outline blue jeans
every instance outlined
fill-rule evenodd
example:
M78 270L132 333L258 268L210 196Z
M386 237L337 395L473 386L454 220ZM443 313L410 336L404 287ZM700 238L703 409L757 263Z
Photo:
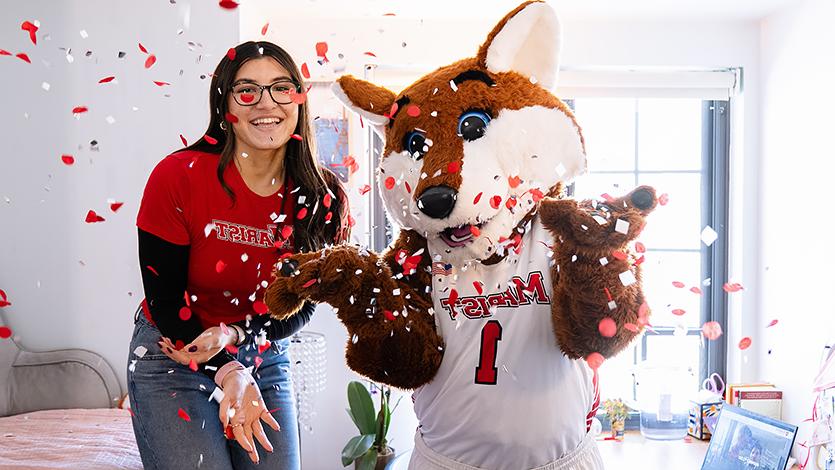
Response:
M256 467L242 447L235 440L227 440L219 416L219 404L208 399L216 385L208 377L171 360L162 353L158 344L161 334L140 312L135 321L135 327L130 345L127 376L128 391L133 415L132 423L144 469L156 470L190 468L203 470L280 469L300 469L298 424L289 373L288 340L276 341L259 356L264 360L253 374L268 408L281 426L279 433L263 423L267 437L274 448L273 454L268 452L256 441L260 462ZM257 347L241 345L237 359L246 366L253 365L258 352ZM139 345L148 349L141 359L133 353ZM177 414L179 409L185 410L191 420L187 421Z

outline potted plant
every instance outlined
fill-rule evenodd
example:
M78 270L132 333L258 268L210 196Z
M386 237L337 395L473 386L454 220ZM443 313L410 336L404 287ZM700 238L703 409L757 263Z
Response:
M354 380L348 384L347 393L350 407L346 410L359 431L359 435L352 437L342 451L342 464L346 467L354 461L356 470L382 470L395 456L394 448L388 447L386 437L389 427L391 415L399 402L395 405L394 410L390 408L391 387L369 383L374 393L380 395L380 408L376 412L370 391L363 383Z
M603 407L610 422L611 432L612 438L623 441L624 435L625 422L628 416L629 408L621 399L608 399L603 402Z

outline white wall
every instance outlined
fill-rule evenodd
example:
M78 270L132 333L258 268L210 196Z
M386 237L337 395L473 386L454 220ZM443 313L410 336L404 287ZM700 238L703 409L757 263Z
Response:
M0 311L18 340L27 349L85 348L103 355L120 376L122 387L134 312L143 295L137 261L135 220L143 186L154 164L181 145L179 133L192 142L202 135L208 122L208 79L201 80L198 75L211 73L220 56L238 40L238 13L184 3L89 0L60 1L35 0L5 5L0 26L0 47L15 53L26 52L32 60L31 65L9 55L0 57L0 87L3 91L2 138L5 147L0 157L0 285L13 305ZM34 46L20 26L24 20L39 21L38 44ZM158 57L155 66L146 70L139 42ZM84 217L91 208L107 219L103 223L87 224ZM80 104L90 109L76 121L70 110ZM116 213L109 211L108 197L126 204ZM76 159L74 166L64 166L59 157L71 153ZM60 48L70 48L74 61L70 64ZM99 85L99 79L116 75L117 81ZM98 140L98 151L90 151L90 140ZM170 82L171 86L157 87L152 81ZM190 51L186 41L203 44ZM50 83L49 91L42 90L42 82ZM109 115L116 121L111 125L105 121ZM119 60L119 50L128 54Z
M830 20L835 14L835 3L828 0L803 0L788 10L772 16L763 22L761 58L762 68L762 162L761 197L754 209L761 213L760 279L761 287L757 321L762 325L779 318L778 325L770 329L758 345L757 352L761 359L761 375L785 389L790 399L784 402L784 419L797 424L811 416L812 399L811 386L825 342L835 341L835 307L831 301L835 276L829 266L828 241L832 239L830 218L824 209L832 191L832 176L835 172L835 155L832 144L832 111L835 107L835 56L831 52L835 37Z

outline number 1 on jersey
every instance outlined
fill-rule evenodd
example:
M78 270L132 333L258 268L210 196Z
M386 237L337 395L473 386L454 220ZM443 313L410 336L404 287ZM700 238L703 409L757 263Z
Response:
M497 375L496 360L498 343L502 337L502 327L498 320L490 320L484 326L481 333L481 340L479 362L475 375L475 383L480 384L495 385L497 382Z

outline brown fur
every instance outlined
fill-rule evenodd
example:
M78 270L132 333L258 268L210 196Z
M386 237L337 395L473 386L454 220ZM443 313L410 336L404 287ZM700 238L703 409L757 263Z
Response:
M388 114L395 99L395 94L387 89L372 84L363 80L359 80L349 74L341 77L337 80L343 90L357 106L370 113L381 115Z

